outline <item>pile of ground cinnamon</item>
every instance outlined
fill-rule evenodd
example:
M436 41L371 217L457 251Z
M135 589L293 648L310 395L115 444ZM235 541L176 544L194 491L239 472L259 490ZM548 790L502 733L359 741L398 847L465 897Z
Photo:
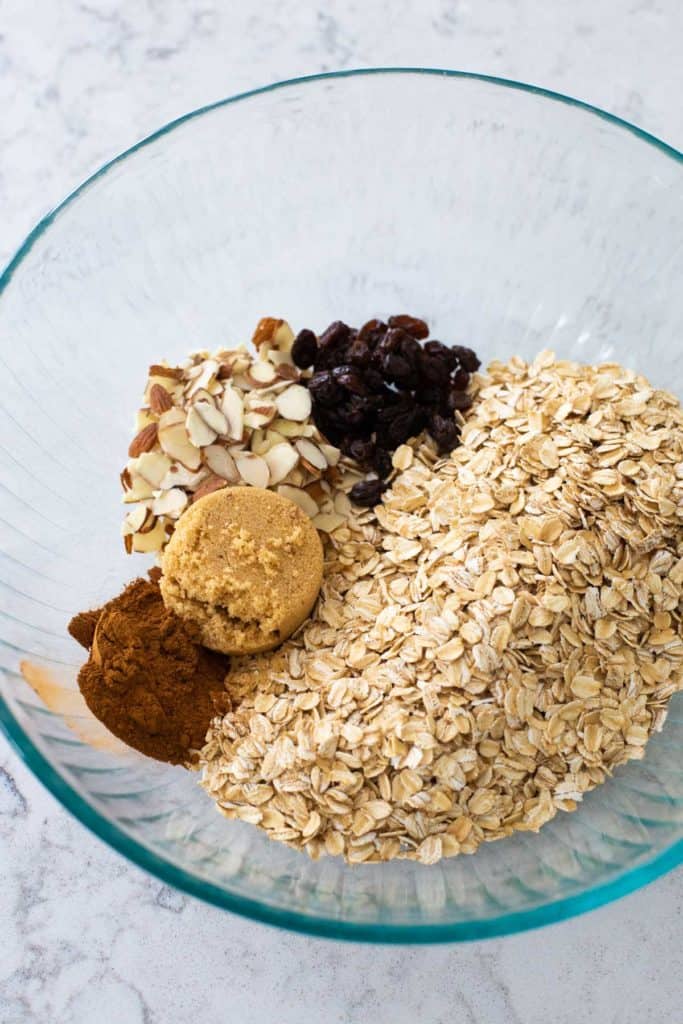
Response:
M89 661L80 669L78 680L80 689L91 711L111 732L130 746L155 759L176 764L191 764L203 745L209 724L214 715L226 711L228 699L223 683L229 664L227 658L201 646L195 624L184 622L164 607L157 582L137 578L122 593L99 610L80 613L69 624L70 635L90 651Z

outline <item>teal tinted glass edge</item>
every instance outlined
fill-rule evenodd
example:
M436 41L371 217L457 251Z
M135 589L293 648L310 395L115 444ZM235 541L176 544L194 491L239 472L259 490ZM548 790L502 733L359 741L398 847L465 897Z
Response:
M17 753L48 791L89 830L136 865L166 882L202 900L254 920L291 930L335 939L402 944L456 942L488 938L527 930L581 914L636 890L683 863L683 839L639 867L626 872L610 882L532 910L508 914L479 921L437 925L373 925L322 918L283 910L228 892L163 860L95 811L56 771L26 734L0 696L0 726ZM72 191L33 228L0 275L0 298L25 256L60 213L88 187L124 159L188 121L221 107L283 88L326 80L375 75L427 75L484 82L495 86L522 91L580 109L636 136L676 162L683 163L683 153L642 129L586 102L541 87L485 74L444 69L405 67L388 67L337 71L293 78L248 91L211 103L173 120L108 161Z

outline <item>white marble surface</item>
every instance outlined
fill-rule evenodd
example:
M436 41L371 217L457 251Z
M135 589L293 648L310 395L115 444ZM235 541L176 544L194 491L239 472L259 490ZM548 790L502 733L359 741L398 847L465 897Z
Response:
M114 854L65 813L0 740L0 935L0 1021L4 1024L179 1024L196 1019L254 1024L325 1021L341 1024L462 1021L466 1024L578 1024L599 1019L606 1024L678 1024L683 1002L683 871L672 874L639 893L585 917L526 935L457 947L369 949L286 934L224 914L163 886ZM101 162L162 123L209 100L283 77L340 67L416 64L483 70L570 93L616 112L678 146L683 146L683 64L680 59L683 13L679 0L469 0L366 0L314 3L309 0L99 0L0 0L0 263L4 263L37 218Z

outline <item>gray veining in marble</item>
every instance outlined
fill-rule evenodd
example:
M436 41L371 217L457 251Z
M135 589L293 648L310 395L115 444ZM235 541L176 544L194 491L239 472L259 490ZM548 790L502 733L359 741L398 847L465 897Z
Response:
M328 1021L334 1024L402 1024L418 1020L430 1024L588 1024L679 1024L683 1002L683 872L674 873L620 902L578 919L525 935L456 947L372 949L293 936L224 914L166 887L121 859L83 829L39 785L4 741L0 741L0 1023L9 1024L181 1024L194 1019L252 1024ZM0 264L6 261L35 221L101 162L176 115L222 96L277 79L341 67L409 64L454 67L519 78L572 94L619 114L679 147L683 144L683 8L677 0L389 0L267 0L236 2L213 0L0 0Z

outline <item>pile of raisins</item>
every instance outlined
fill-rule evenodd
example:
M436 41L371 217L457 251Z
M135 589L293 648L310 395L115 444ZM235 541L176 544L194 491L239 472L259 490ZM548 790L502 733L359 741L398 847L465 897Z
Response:
M467 389L471 374L479 368L480 361L471 349L460 346L449 347L437 340L425 341L430 331L424 321L408 315L396 315L384 322L374 318L357 330L337 320L318 337L309 329L302 330L295 340L292 350L293 361L301 369L314 368L308 383L312 399L312 414L315 424L330 442L377 477L356 483L349 495L356 504L369 507L379 502L392 468L391 453L401 444L426 429L436 443L441 454L449 453L459 442L460 428L454 416L455 410L464 411L472 404Z

